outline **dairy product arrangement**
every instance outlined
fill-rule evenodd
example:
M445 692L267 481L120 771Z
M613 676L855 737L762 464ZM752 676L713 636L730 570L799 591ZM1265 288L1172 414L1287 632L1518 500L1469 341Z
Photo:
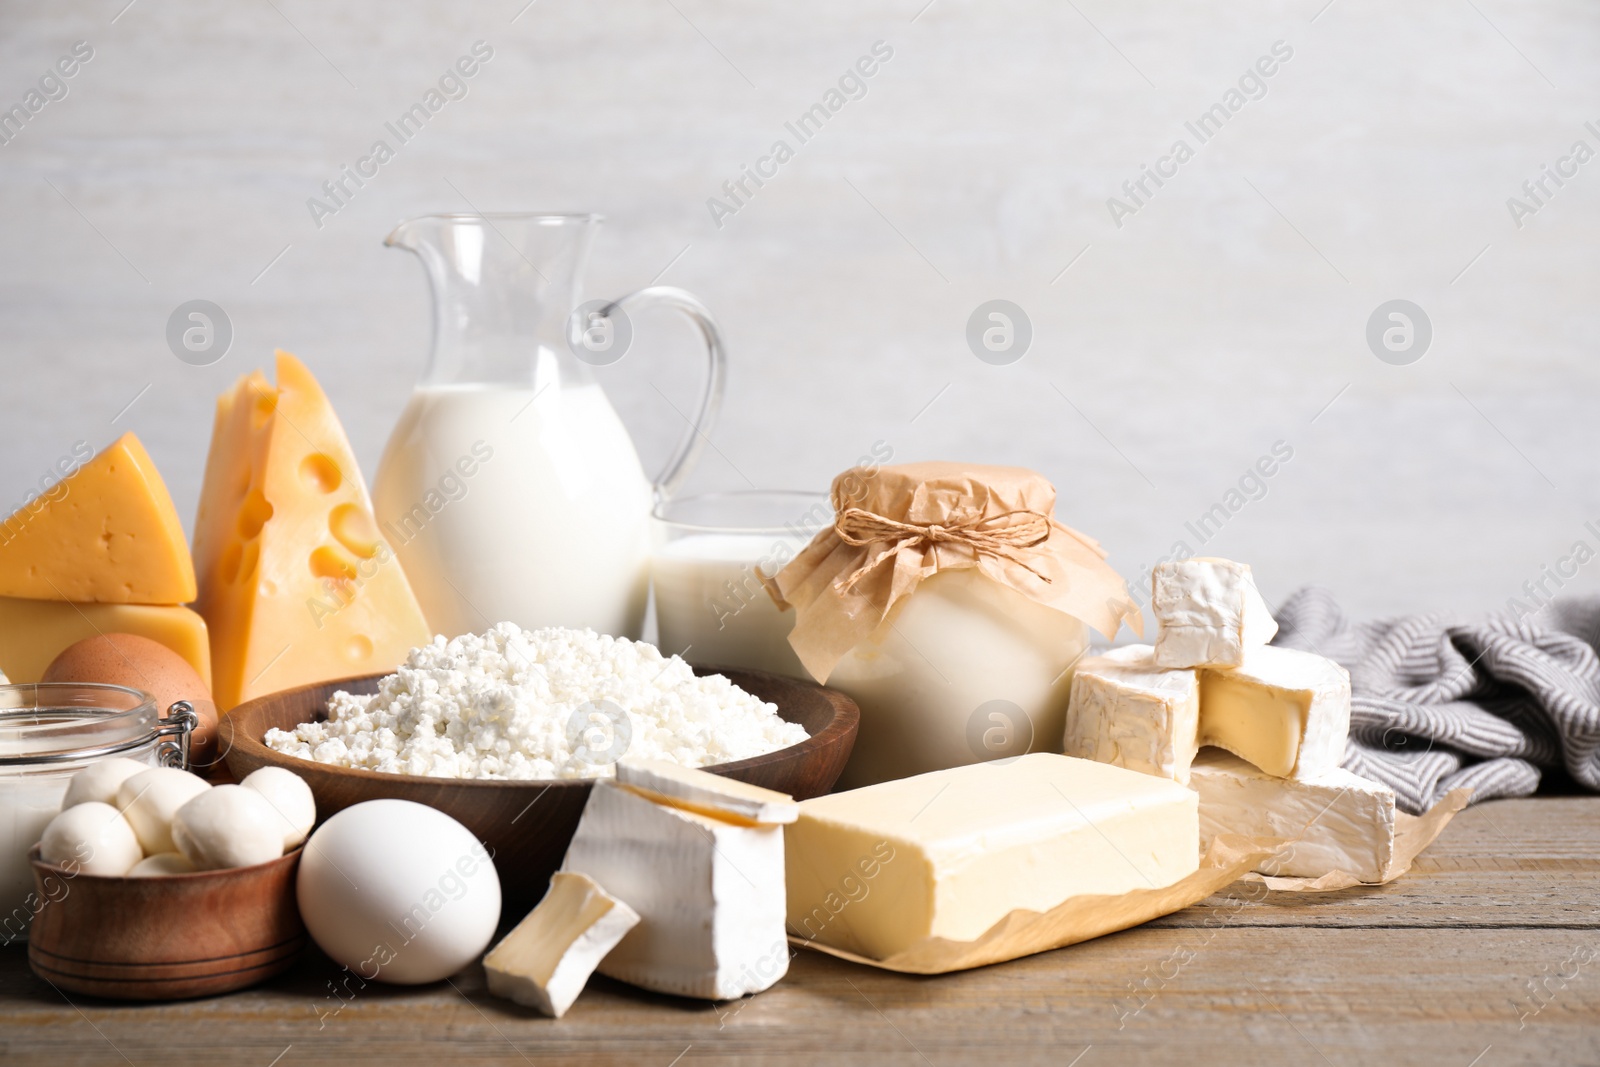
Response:
M371 497L331 398L303 361L278 351L274 378L249 370L217 399L191 551L154 461L131 433L80 458L50 492L9 519L0 549L0 669L0 798L0 895L32 924L31 965L70 990L132 999L229 993L294 965L307 939L358 981L427 986L481 965L494 998L552 1019L589 1010L590 984L714 1002L754 996L783 982L799 949L930 975L1055 949L1188 907L1240 877L1268 878L1275 889L1392 882L1424 845L1390 788L1343 769L1353 699L1349 674L1331 659L1271 644L1278 626L1247 565L1218 558L1179 559L1152 570L1152 639L1090 655L1090 641L1143 635L1143 615L1097 540L1069 526L1054 486L1032 470L951 462L894 463L878 445L820 494L743 492L674 499L721 397L722 347L713 319L688 293L653 290L620 300L661 302L699 325L712 365L705 398L667 471L652 486L605 394L549 319L480 308L481 323L438 322L433 357L389 441ZM507 300L558 305L572 293L592 219L505 220L511 251L551 271L541 288L524 271L487 287ZM423 253L439 292L510 269L476 215L406 223L390 241ZM183 961L107 954L197 892L235 943ZM68 966L133 969L181 964L214 971L193 985L116 984ZM48 878L94 878L95 892L52 897ZM639 640L652 590L661 647ZM593 310L581 337L618 326Z

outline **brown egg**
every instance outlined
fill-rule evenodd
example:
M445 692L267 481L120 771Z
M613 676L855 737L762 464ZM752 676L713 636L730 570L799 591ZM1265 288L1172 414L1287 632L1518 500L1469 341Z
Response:
M40 681L115 684L151 693L163 717L172 703L186 700L193 706L199 722L191 738L190 758L193 769L204 774L219 757L215 752L217 713L209 691L191 665L177 653L152 639L133 634L111 633L80 640L60 653L46 669Z

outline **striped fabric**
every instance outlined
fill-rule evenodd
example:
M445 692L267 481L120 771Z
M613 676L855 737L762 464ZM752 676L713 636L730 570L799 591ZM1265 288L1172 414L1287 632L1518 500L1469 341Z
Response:
M1474 789L1474 801L1533 793L1544 767L1564 767L1576 782L1600 791L1600 597L1560 601L1520 620L1504 615L1465 621L1440 614L1408 616L1352 625L1328 592L1311 586L1295 593L1275 614L1281 628L1273 644L1322 654L1344 665L1351 672L1353 695L1351 730L1344 767L1395 789L1400 807L1415 814L1427 808L1451 789L1464 786Z

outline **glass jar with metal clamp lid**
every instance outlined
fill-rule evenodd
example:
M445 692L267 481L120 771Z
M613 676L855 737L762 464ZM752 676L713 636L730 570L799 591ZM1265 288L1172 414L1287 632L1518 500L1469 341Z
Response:
M80 683L0 684L0 944L25 939L28 925L42 903L35 899L33 872L26 855L59 810L70 778L80 770L103 759L122 757L155 766L189 767L190 737L199 720L188 702L174 703L163 718L151 694L118 685Z

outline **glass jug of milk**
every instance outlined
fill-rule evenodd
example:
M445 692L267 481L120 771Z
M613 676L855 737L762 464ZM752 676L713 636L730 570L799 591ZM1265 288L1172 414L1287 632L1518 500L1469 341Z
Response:
M385 242L414 252L427 272L433 298L433 341L428 364L383 453L374 489L375 512L434 632L452 636L509 620L531 629L546 626L588 627L609 635L639 638L646 609L651 506L677 489L700 454L720 403L726 365L719 330L698 299L674 287L649 287L612 301L580 302L582 272L600 215L452 214L404 221ZM705 344L711 369L692 425L654 485L646 477L629 435L589 369L621 359L631 339L632 315L649 306L668 306L692 319Z

